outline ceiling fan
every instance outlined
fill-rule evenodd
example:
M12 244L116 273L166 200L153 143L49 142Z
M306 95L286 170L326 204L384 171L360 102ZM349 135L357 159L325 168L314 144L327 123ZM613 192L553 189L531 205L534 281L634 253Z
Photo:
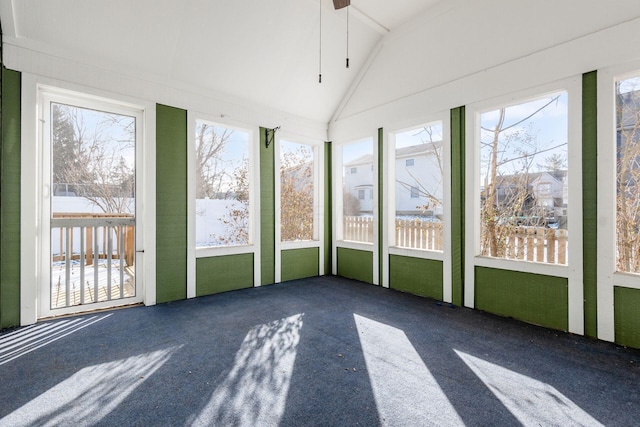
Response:
M350 5L350 0L333 0L334 8L337 10L346 7Z

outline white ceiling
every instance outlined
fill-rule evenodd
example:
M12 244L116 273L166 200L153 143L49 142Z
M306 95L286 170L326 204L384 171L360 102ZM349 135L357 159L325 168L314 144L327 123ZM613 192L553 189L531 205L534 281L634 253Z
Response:
M350 69L345 68L346 47L346 9L335 11L330 0L21 0L0 0L0 18L6 43L109 70L172 83L187 84L211 93L216 93L252 104L266 106L311 119L328 122L381 38L405 24L442 0L352 0L350 11L349 45ZM318 83L320 47L320 10L322 6L322 84Z

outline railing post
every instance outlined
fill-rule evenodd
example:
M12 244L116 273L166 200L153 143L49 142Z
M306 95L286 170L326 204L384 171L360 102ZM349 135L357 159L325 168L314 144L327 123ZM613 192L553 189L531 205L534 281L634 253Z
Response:
M547 229L546 232L547 254L547 263L555 263L555 252L556 246L555 229Z
M539 228L539 227L535 229L536 241L536 258L537 262L544 262L545 230L544 228Z
M533 261L534 257L533 258L534 246L534 236L535 230L532 228L527 228L526 231L526 246L527 252L526 257L527 261Z
M93 235L94 227L88 226L85 231L86 235L86 265L92 265L93 263Z
M566 264L567 252L567 236L568 238L567 230L561 229L557 230L558 244L558 264Z

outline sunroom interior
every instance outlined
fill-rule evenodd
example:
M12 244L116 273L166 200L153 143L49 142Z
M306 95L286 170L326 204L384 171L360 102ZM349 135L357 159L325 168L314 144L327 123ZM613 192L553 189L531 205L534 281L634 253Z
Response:
M45 318L131 304L153 305L315 276L334 275L634 348L640 348L640 193L636 190L640 104L640 14L637 0L582 0L519 2L504 0L355 0L339 9L329 0L134 1L1 0L2 66L0 329L33 324Z

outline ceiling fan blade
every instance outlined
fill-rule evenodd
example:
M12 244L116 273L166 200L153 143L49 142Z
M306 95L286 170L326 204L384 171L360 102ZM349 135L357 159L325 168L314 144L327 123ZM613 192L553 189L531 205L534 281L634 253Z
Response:
M350 0L333 0L334 8L337 10L346 7L350 5Z

